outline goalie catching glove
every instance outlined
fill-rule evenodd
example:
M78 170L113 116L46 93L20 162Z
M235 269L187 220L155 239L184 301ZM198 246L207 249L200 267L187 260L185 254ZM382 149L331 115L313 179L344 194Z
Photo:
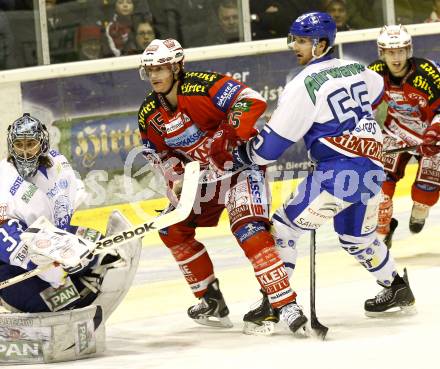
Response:
M35 224L41 219L39 219L22 234L22 238L28 247L30 259L36 265L41 266L53 263L62 267L69 274L78 272L88 265L94 257L93 252L96 248L96 244L85 239L79 238L72 234L56 228L48 222Z
M427 157L433 156L440 153L440 147L439 143L440 139L440 123L435 123L428 127L425 131L423 135L423 143L418 147L418 152Z

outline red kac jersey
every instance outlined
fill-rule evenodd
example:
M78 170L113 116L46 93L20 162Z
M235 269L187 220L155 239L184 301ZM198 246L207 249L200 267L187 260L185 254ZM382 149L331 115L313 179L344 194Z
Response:
M203 165L208 163L208 157L211 138L221 124L226 122L235 128L238 136L245 141L256 134L255 123L266 107L266 102L260 94L235 79L221 74L209 72L185 72L183 80L179 81L177 98L178 102L177 108L173 110L163 95L152 92L146 97L140 108L138 115L138 120L141 137L146 148L161 153L177 153L192 161L197 160Z
M408 74L404 77L399 85L393 84L390 78L390 73L384 61L378 60L369 65L369 68L378 73L384 77L385 91L383 99L388 105L387 116L384 125L385 132L399 138L408 144L413 145L421 144L422 135L425 130L431 123L435 115L440 113L440 73L439 66L435 63L427 59L417 58L410 58L409 61L411 66Z

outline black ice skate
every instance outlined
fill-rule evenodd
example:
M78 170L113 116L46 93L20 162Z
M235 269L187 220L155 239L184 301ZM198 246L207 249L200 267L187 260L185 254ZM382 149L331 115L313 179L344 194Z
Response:
M228 317L229 311L221 292L219 288L219 281L216 279L209 284L206 292L202 298L201 297L199 303L190 307L187 312L189 317L193 319L196 323L213 327L225 328L229 328L233 326L232 323Z
M306 324L308 320L304 314L300 306L295 301L284 306L280 310L280 318L288 325L289 329L293 332L295 336L301 337L305 337L309 335L306 328Z
M270 335L274 333L275 329L275 323L279 323L279 313L273 309L270 303L266 293L262 290L260 290L263 296L262 300L260 302L259 306L245 314L243 318L244 324L243 329L243 333L253 335Z
M410 315L416 313L415 303L415 299L410 287L406 269L405 267L403 277L398 277L395 279L390 287L385 287L375 298L366 300L365 303L365 314L369 317L387 316L398 313L402 313Z
M409 228L411 232L411 233L416 234L420 232L423 228L425 224L425 221L429 214L429 206L415 202L413 204L410 220L409 223Z
M383 240L383 241L389 250L390 249L392 245L392 238L395 231L398 225L398 223L397 219L393 218L392 217L390 224L390 232L387 234Z

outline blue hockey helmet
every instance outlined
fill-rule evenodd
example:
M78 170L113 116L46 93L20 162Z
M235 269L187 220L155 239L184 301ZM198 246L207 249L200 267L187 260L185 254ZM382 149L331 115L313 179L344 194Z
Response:
M320 39L325 38L329 40L329 47L334 46L337 29L336 24L332 17L328 13L322 12L309 12L311 13L306 13L298 17L290 26L288 44L291 44L292 40L292 36L309 37L313 39L316 43Z

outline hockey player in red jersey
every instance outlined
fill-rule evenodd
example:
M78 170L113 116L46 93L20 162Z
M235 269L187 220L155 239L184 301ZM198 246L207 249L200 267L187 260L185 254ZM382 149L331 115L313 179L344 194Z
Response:
M147 95L139 110L138 123L147 159L161 168L172 189L176 188L176 175L182 167L179 162L198 160L203 168L208 168L210 147L213 136L226 130L235 137L234 143L245 142L256 134L255 123L266 108L266 103L260 94L238 81L225 75L212 72L185 72L183 63L184 52L178 41L172 39L162 40L155 39L151 42L142 55L140 70L141 78L150 81L153 91ZM234 172L232 167L231 175L200 185L198 201L191 214L186 220L160 231L160 238L170 250L192 291L201 301L188 309L188 316L201 324L220 327L230 327L229 312L215 276L211 260L203 244L195 239L195 228L216 226L223 209L227 209L231 230L253 267L257 279L272 305L277 310L293 332L302 332L307 320L295 300L296 295L290 286L285 268L274 246L274 241L269 231L269 197L264 168L253 165ZM210 200L206 194L213 189Z
M397 182L403 177L406 166L411 158L415 157L418 162L418 169L416 179L412 186L411 194L413 205L409 225L411 233L418 233L422 230L430 208L439 200L440 180L440 172L436 169L440 164L440 147L433 147L440 137L440 70L438 64L427 59L412 57L412 39L404 26L397 25L383 27L377 40L378 50L380 59L370 64L369 68L383 76L385 85L385 93L383 97L388 106L387 114L384 124L384 150L396 148L420 145L418 149L384 156L384 165L387 176L386 180L382 185L383 197L379 210L379 219L377 232L384 237L384 242L391 248L393 233L399 221L392 217L393 211L393 204L392 200Z

